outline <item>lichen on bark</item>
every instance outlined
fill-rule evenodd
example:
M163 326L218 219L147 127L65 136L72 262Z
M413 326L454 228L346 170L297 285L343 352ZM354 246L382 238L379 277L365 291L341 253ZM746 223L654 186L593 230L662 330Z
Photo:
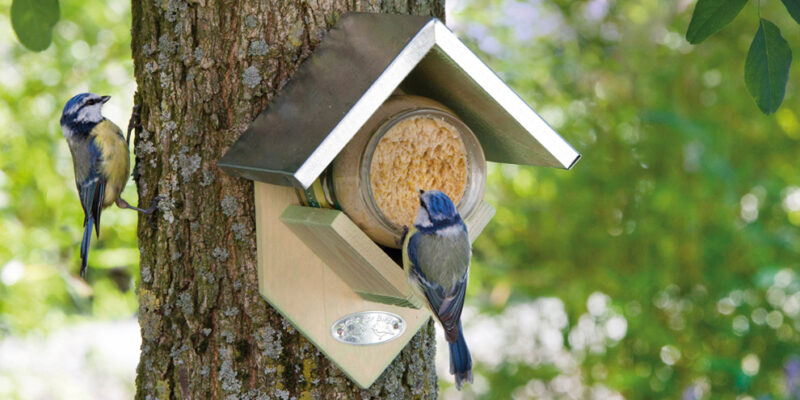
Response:
M224 175L214 164L283 86L343 13L351 10L444 16L444 0L382 1L151 0L132 2L133 19L132 48L138 90L135 101L141 105L142 128L137 131L135 176L141 205L160 195L159 210L154 216L140 216L138 232L141 256L140 302L139 315L142 337L141 358L137 372L136 399L247 399L434 398L438 387L434 370L434 329L431 323L422 329L370 389L361 390L261 298L257 287L253 189L252 182Z

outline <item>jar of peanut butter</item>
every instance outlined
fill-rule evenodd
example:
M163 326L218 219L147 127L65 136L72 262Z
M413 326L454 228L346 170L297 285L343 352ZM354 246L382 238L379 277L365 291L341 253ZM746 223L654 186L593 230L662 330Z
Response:
M463 219L469 219L482 200L486 183L486 161L480 144L470 129L445 106L433 100L417 96L397 95L389 98L349 142L331 165L309 189L298 193L304 205L341 209L374 241L388 247L399 248L404 227L413 225L419 207L418 190L439 190L451 197Z

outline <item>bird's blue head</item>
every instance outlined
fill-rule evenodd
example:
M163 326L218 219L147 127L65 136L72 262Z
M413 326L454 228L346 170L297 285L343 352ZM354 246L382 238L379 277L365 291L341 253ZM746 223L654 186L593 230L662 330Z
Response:
M455 206L450 198L442 192L437 190L424 191L420 189L420 208L415 222L415 226L423 228L427 228L441 226L447 226L458 222L460 218Z
M102 105L110 99L110 96L102 96L92 93L82 93L73 97L65 104L60 122L66 138L78 133L83 132L87 132L96 124L102 121L103 117L101 111Z

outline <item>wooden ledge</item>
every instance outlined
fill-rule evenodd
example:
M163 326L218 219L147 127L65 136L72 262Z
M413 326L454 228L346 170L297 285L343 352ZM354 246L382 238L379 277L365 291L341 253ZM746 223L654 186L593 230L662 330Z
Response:
M408 283L403 269L376 244L345 214L338 210L289 205L280 216L281 221L342 279L357 293L366 300L405 307L420 308L425 304L416 296ZM470 234L470 240L474 241L495 213L494 209L485 201L466 223Z

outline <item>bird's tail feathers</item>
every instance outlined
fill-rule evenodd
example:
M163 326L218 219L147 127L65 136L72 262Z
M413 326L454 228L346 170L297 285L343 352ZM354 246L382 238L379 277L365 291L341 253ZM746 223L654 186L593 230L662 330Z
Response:
M450 357L450 373L454 375L457 389L460 390L464 382L473 382L472 365L471 356L464 338L460 323L459 324L459 331L457 340L453 342L449 343Z
M83 237L81 245L81 269L80 271L81 277L85 278L85 275L88 263L88 256L89 250L92 234L94 221L92 217L88 217L88 218L85 224Z

